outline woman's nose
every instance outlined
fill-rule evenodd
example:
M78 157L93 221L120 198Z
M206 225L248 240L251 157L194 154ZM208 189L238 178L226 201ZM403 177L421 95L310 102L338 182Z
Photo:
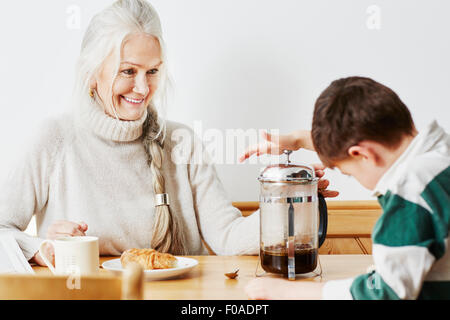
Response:
M146 77L137 77L135 80L135 85L133 89L133 92L146 96L150 90L148 84Z

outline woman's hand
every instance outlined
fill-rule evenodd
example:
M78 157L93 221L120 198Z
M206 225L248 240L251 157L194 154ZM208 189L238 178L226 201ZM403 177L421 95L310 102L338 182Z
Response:
M264 141L256 145L251 146L240 156L239 161L243 162L254 154L258 156L262 154L269 154L278 155L282 154L284 150L290 150L294 151L303 148L308 150L315 151L314 148L311 137L311 132L307 130L301 130L299 131L295 131L289 134L285 135L273 135L266 132L263 132Z
M79 223L68 221L63 220L59 220L50 225L47 232L46 238L52 240L53 240L59 237L66 236L86 236L85 232L88 230L88 225L84 222L79 222Z
M46 238L52 240L64 236L86 236L85 232L88 230L88 225L84 222L77 223L63 220L59 220L50 225L47 232ZM52 263L54 266L54 248L50 245L46 245L43 249L46 256ZM30 261L35 263L41 266L47 266L43 259L38 251L33 257Z
M43 250L45 255L50 262L55 266L55 259L54 248L51 244L50 246L48 243L43 246ZM33 262L40 266L48 266L42 258L39 251L38 251L33 257L30 261L31 262Z

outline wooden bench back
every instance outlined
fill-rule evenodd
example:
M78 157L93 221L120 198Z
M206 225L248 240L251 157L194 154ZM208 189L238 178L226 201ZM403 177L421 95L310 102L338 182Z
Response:
M0 300L109 300L132 299L142 299L143 295L143 272L141 268L134 266L125 271L122 277L115 276L107 274L101 274L97 276L85 276L81 277L32 274L21 275L17 274L7 274L0 275Z

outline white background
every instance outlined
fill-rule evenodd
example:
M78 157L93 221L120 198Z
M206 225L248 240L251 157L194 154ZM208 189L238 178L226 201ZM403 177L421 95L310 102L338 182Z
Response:
M174 84L172 103L166 114L169 119L185 123L193 128L195 121L201 121L203 131L210 129L279 129L281 133L310 128L314 101L323 89L334 79L352 75L369 76L395 90L410 109L419 130L435 118L448 132L450 127L450 103L448 97L450 85L450 1L443 0L417 1L408 0L384 1L346 0L307 1L295 0L151 0L160 15L169 54L169 64ZM44 118L67 110L74 76L74 68L84 31L93 15L112 2L104 0L89 1L35 0L2 2L0 13L1 53L0 66L1 70L0 85L1 94L0 141L2 152L0 159L1 175L12 165L13 156L21 149L21 143L33 132L33 128ZM259 186L256 179L262 164L237 164L237 160L230 164L217 165L218 173L232 201L254 201L258 200ZM332 188L340 191L339 200L372 199L371 194L352 179L341 176L337 172L329 171L326 176L332 181ZM308 151L299 151L293 157L295 162L317 162L316 154ZM79 29L73 19L73 6L79 9ZM372 24L376 17L370 9L373 4L379 11L379 19Z

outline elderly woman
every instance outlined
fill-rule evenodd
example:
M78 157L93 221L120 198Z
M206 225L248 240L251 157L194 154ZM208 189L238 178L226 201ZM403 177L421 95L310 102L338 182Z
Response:
M176 254L207 254L205 243L217 254L254 254L258 252L259 214L244 218L240 212L231 205L219 180L213 165L192 163L180 164L170 160L174 144L170 138L174 131L185 126L162 119L158 112L163 106L167 75L167 63L159 18L154 9L144 0L119 0L95 16L90 23L83 40L78 65L74 96L74 109L72 113L46 122L37 133L26 155L10 175L0 195L0 229L13 232L27 259L45 266L38 252L39 244L46 238L54 239L59 236L94 235L99 237L99 247L101 255L118 255L131 247L155 249ZM33 215L36 216L38 238L23 233ZM196 154L195 145L188 154L192 157Z

